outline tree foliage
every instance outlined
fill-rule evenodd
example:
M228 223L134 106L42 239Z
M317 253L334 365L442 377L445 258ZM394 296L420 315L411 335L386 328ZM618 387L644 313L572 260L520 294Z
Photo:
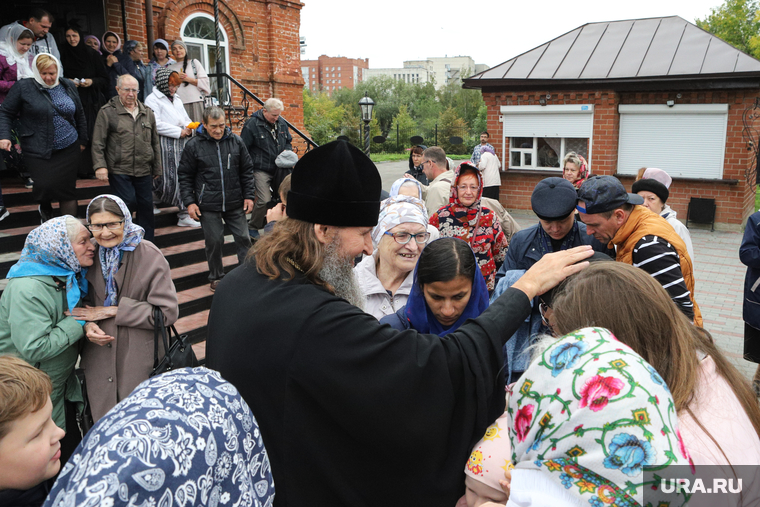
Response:
M402 150L409 147L409 137L421 134L427 144L433 144L436 126L438 127L438 140L441 145L444 125L452 135L465 138L466 145L475 142L467 133L474 129L485 130L485 105L479 90L466 90L452 83L436 91L433 83L408 83L385 76L371 78L358 84L354 89L345 88L333 91L332 96L304 91L304 114L306 127L318 143L335 139L340 135L346 135L356 146L363 146L361 135L362 125L358 103L367 94L375 103L371 128L371 138L382 134L387 140L383 145L372 143L372 151L396 151L397 147ZM472 146L464 146L465 151Z
M738 49L757 58L760 58L760 13L757 0L726 0L721 6L711 9L711 13L703 19L697 19L696 24L701 28L724 40Z

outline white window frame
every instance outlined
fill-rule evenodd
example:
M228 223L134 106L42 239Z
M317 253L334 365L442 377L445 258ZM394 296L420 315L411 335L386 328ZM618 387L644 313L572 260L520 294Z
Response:
M657 167L667 172L673 177L693 179L722 179L724 171L729 104L676 104L670 108L667 104L622 104L617 107L620 118L617 173L625 175L635 175L641 167ZM640 135L636 136L635 124L628 122L639 119L647 124L653 124L661 128L671 118L678 115L689 116L680 126L676 123L676 129L665 131L661 134L674 134L674 136L653 134L645 150L638 149L635 143L642 140ZM701 142L696 132L689 133L687 129L700 129L699 117L708 118L709 123L703 123L702 127L709 126L717 135L709 138L711 142ZM679 134L691 141L686 143L687 148L679 150L671 144L677 142ZM694 169L710 168L707 172ZM633 145L624 145L627 141ZM658 142L666 144L657 146Z
M553 105L501 106L499 120L502 124L502 152L506 159L505 165L512 170L556 171L558 175L562 173L562 168L537 166L538 160L538 138L552 138L561 140L560 152L558 156L560 163L565 154L565 138L583 138L588 139L588 157L589 171L591 167L593 142L594 104L572 104L570 105ZM522 134L517 133L504 126L505 119L511 115L589 115L588 119L583 119L584 125L580 131L576 128L571 131L563 132L560 126L556 132L540 132L547 135L532 135L533 133L526 132ZM533 138L533 148L511 148L511 141L512 137ZM511 166L512 151L521 153L521 166ZM524 165L525 153L531 153L531 166ZM510 142L505 141L509 138Z
M186 27L193 19L201 17L214 21L213 16L203 12L196 12L189 15L182 23L180 31L181 37L184 42L202 46L201 57L201 63L208 74L215 73L216 69L210 69L207 59L209 48L215 51L215 41L184 36L184 32ZM230 63L228 38L225 29L220 22L220 33L222 37L220 44L223 48L225 59L224 72L229 73L229 67Z

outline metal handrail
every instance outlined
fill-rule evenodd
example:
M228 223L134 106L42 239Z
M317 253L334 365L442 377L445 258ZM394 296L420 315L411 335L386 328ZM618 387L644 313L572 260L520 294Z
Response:
M262 107L264 106L264 102L262 100L233 77L226 73L217 74L216 72L211 74L208 74L209 78L213 78L220 77L225 78L243 91L244 96L249 96ZM287 126L306 142L308 152L312 147L317 148L320 146L283 117L279 117L285 122ZM224 105L223 101L219 99L220 106ZM226 92L229 94L231 104L231 92Z

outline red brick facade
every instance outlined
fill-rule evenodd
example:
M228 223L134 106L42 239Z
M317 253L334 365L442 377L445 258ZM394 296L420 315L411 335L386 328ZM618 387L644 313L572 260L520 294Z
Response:
M322 91L330 95L335 90L343 88L353 89L364 77L364 70L369 68L369 59L356 59L344 57L330 57L322 54L317 60L301 60L301 67L308 70L302 72L305 82L305 86L311 91Z
M299 39L301 2L286 0L219 0L219 11L220 21L228 37L230 61L227 72L263 100L273 96L284 102L283 117L299 128L303 130L303 80L300 69L300 48ZM153 0L154 38L165 38L169 43L179 38L182 22L194 13L203 12L213 15L213 0ZM125 0L129 38L147 42L145 4L144 0ZM123 34L120 0L105 0L106 23L110 30ZM239 104L241 95L233 88L233 104ZM296 140L294 135L294 144L301 146Z
M499 119L501 106L516 105L538 105L540 98L552 94L546 105L571 104L594 104L593 143L590 163L594 174L615 174L617 166L619 123L618 104L663 104L667 100L675 100L677 104L729 104L723 181L696 181L675 178L670 188L668 203L682 219L686 218L688 202L693 197L715 198L717 207L715 224L721 228L738 230L754 209L755 185L747 183L746 172L752 164L754 153L747 150L747 143L742 137L743 123L742 116L745 109L752 106L760 94L759 90L743 90L683 92L678 99L676 93L656 92L616 92L611 90L562 92L542 90L526 92L498 92L484 91L483 96L488 108L487 123L493 145L504 165L508 167L509 157L502 153L502 129ZM534 187L542 179L552 175L562 176L560 172L538 171L507 171L503 173L500 199L508 209L530 209L530 197ZM634 178L628 176L619 177L629 190ZM505 139L508 152L509 139Z

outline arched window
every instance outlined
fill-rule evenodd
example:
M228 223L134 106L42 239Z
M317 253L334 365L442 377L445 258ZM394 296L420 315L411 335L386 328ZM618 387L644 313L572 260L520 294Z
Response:
M181 29L182 37L188 48L188 57L198 59L209 74L216 72L216 58L215 27L213 17L205 13L199 12L191 15L184 21ZM227 34L220 23L220 45L222 49L222 72L228 72L229 55ZM212 95L216 93L216 79L211 78Z

